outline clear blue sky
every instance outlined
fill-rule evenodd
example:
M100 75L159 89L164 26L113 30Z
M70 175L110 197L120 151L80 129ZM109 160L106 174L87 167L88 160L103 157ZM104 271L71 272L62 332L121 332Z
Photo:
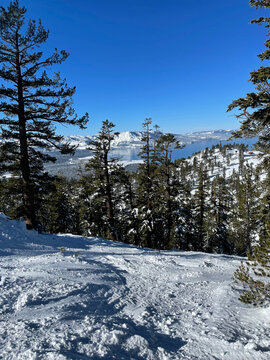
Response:
M240 125L231 113L226 113L226 108L230 102L252 90L253 86L248 81L250 72L261 64L256 55L262 50L265 39L265 28L250 24L250 20L261 13L250 7L247 0L228 0L224 1L210 0L37 0L21 0L19 4L27 6L28 16L34 19L41 18L44 26L50 30L50 37L45 46L49 49L64 49L70 52L70 57L60 68L62 76L67 78L68 84L77 86L77 92L74 98L74 106L78 114L89 112L91 119L87 130L83 132L76 127L60 128L61 134L92 134L97 132L103 120L108 119L115 123L118 131L139 130L145 117L152 117L154 124L158 123L163 131L178 133L192 131L214 129L235 129ZM2 0L0 5L7 6L10 1Z

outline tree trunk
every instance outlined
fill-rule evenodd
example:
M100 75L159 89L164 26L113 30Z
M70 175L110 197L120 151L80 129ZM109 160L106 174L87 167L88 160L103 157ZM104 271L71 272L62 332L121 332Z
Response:
M108 167L108 154L106 151L104 154L104 165L106 184L106 204L108 220L112 237L112 240L118 240L118 235L115 226L115 222L113 210L112 199L111 189L110 178Z
M24 208L24 215L26 223L26 228L30 230L35 226L35 218L34 201L33 190L30 181L30 170L28 149L26 129L26 123L24 113L24 105L23 90L21 70L20 61L20 57L18 41L18 34L17 32L16 41L16 64L17 80L18 102L18 109L19 131L20 155L20 160L23 190Z
M172 209L171 198L170 179L170 171L168 163L168 153L166 150L165 155L165 172L166 184L166 188L167 208L167 242L166 246L168 247L170 245L172 226Z

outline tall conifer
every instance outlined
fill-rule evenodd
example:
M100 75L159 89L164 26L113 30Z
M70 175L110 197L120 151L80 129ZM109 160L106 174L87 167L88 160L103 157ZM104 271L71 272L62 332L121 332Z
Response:
M270 66L262 66L250 74L250 81L256 86L256 92L248 93L244 98L240 98L234 101L228 106L228 111L237 108L241 112L236 116L242 119L240 130L234 133L234 137L253 136L258 136L257 148L265 154L264 163L266 167L266 171L269 171L270 137L270 88L269 84L270 78ZM270 296L270 285L269 280L270 272L270 241L269 218L269 189L270 185L268 180L266 184L265 197L266 202L263 206L265 210L261 226L262 230L257 244L251 243L250 236L246 235L249 246L249 252L248 256L250 261L241 265L235 274L235 278L246 286L246 291L239 297L242 301L256 305L260 305L269 304ZM270 17L264 17L262 16L250 22L260 25L264 25L268 29L267 38L265 45L266 50L257 56L263 61L270 61ZM250 0L249 2L252 7L266 9L270 9L270 4L269 0ZM252 230L250 221L245 224L250 235ZM250 205L246 210L247 214L250 215ZM249 178L246 184L248 186ZM262 276L262 280L258 279Z
M102 122L102 127L99 133L95 139L90 141L89 148L93 153L93 158L87 163L86 167L89 172L88 179L93 184L91 184L93 195L99 203L98 211L105 207L105 215L103 224L107 231L107 236L111 237L112 240L120 240L116 224L116 217L115 212L116 210L114 198L114 186L118 179L118 169L120 166L117 158L109 157L111 149L111 144L113 140L118 134L114 129L115 125L107 120ZM95 212L95 207L91 210Z
M19 0L10 3L7 9L0 7L0 77L2 81L0 89L0 116L1 136L5 141L1 148L0 159L2 171L6 171L16 176L19 180L17 187L21 191L22 201L20 215L24 216L28 230L36 226L37 196L43 185L48 179L48 175L44 174L43 163L56 160L39 149L48 150L53 147L57 148L63 153L71 152L75 149L68 144L59 144L64 138L55 134L55 123L78 125L83 129L88 119L88 115L79 118L75 115L72 105L72 96L75 91L75 87L68 87L66 81L60 78L59 72L50 77L45 69L54 64L60 64L67 59L68 54L63 50L58 53L57 49L50 57L45 57L39 48L47 39L50 32L45 30L40 21L29 20L26 25L26 8L19 5Z
M155 207L157 212L159 213L159 217L164 219L163 222L163 243L159 245L163 248L171 248L175 243L173 233L173 228L176 210L176 198L179 182L176 172L175 163L172 162L171 156L172 150L183 148L172 134L164 134L157 139L156 150L156 161L158 166L154 174L154 182L156 185L156 192L155 190L156 198ZM157 235L161 237L161 232Z
M152 119L150 118L146 118L143 124L144 132L142 139L143 145L139 154L143 160L143 164L139 165L138 188L139 193L138 196L138 204L140 211L140 215L141 225L139 231L142 238L142 245L146 245L148 247L154 246L153 239L153 210L152 212L153 205L152 203L154 195L153 182L153 173L155 166L153 162L153 147L151 144L151 140L150 136Z
M269 155L270 151L270 87L269 83L270 79L270 66L262 66L250 74L250 81L256 86L256 92L248 93L245 97L235 100L229 105L228 110L239 109L240 113L236 116L242 120L240 130L234 133L234 137L249 137L258 136L259 140L256 145L258 149L264 153ZM267 40L264 45L267 49L257 56L263 61L266 61L270 59L270 32L268 29L267 36ZM270 2L267 0L250 0L249 2L251 6L255 7L257 9L259 8L270 9ZM253 23L260 25L265 25L266 28L270 29L270 17L260 17L251 21Z

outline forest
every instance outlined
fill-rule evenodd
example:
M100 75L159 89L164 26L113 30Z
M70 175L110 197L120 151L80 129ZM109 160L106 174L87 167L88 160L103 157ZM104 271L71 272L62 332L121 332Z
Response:
M70 233L87 236L97 236L149 248L189 250L241 255L245 256L251 249L251 245L265 228L267 198L269 194L265 192L270 179L262 161L254 166L245 162L245 158L253 156L246 145L238 144L218 145L194 155L190 158L171 161L170 155L174 147L179 146L171 134L159 136L153 146L149 145L149 134L151 123L149 119L143 124L146 128L144 143L140 153L143 161L136 172L127 172L117 158L110 158L110 142L114 139L113 124L105 121L99 135L88 148L94 155L77 178L69 179L62 177L55 177L51 180L49 189L38 191L37 216L45 232L54 233ZM1 183L1 193L0 210L12 218L20 217L19 210L22 206L19 194L14 194L14 178L4 178ZM226 171L234 161L239 165L230 174Z

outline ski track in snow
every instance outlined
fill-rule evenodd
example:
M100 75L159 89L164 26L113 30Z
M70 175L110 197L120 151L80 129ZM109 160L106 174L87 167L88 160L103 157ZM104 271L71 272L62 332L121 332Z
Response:
M215 359L245 360L270 359L269 327L270 309L254 309L237 301L240 292L232 287L232 275L241 258L231 256L213 255L192 252L156 251L104 240L68 235L49 235L26 231L22 223L8 220L0 214L0 359L28 360L88 359L145 359L149 360L182 359L210 360ZM65 251L60 254L59 247L64 247Z

